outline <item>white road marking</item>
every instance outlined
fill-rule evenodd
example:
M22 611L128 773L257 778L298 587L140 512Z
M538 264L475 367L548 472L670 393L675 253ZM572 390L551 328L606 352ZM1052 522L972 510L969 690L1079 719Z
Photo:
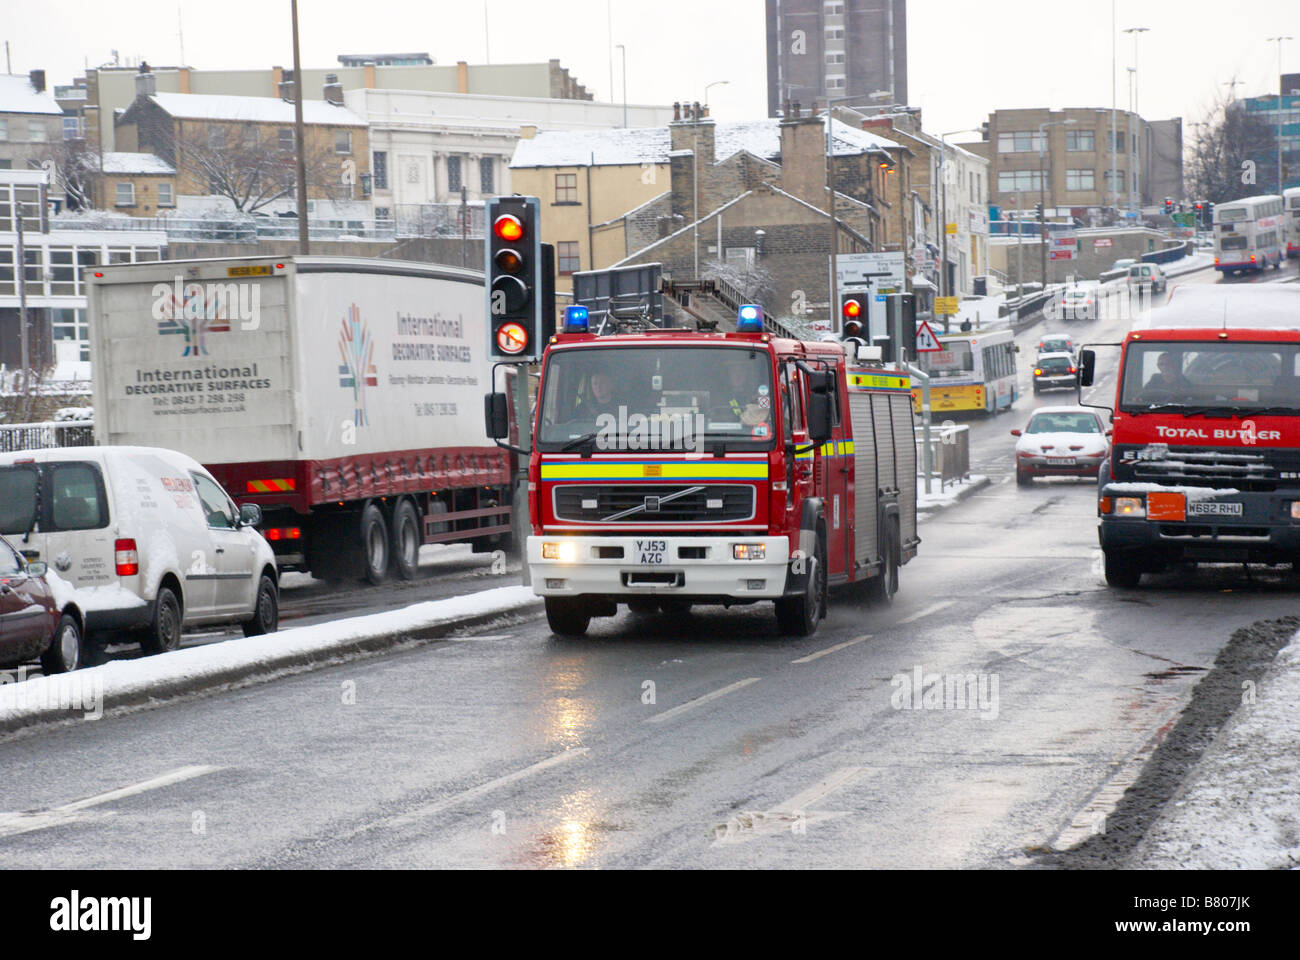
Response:
M191 765L141 782L45 810L28 812L0 813L0 838L47 828L84 819L76 815L84 810L216 772L221 767L206 765Z
M756 677L751 677L737 682L655 715L648 718L646 722L653 723L660 723L676 717L688 711L743 688L761 679Z
M950 600L940 602L932 605L906 618L899 621L896 625L907 625L946 608L954 605L956 601Z
M793 664L802 664L810 662L835 652L865 641L871 639L871 635L865 635L848 641L840 643L790 662Z
M522 769L475 786L459 793L432 802L401 815L374 821L344 835L339 839L349 839L382 826L397 828L408 825L465 802L476 799L495 790L567 762L590 751L583 747L566 751L543 760Z
M770 810L761 812L745 811L733 816L724 824L716 826L714 845L744 841L763 836L770 836L794 831L801 832L811 823L833 819L847 815L847 811L817 811L808 809L814 804L869 769L865 767L846 767L836 771L794 797Z

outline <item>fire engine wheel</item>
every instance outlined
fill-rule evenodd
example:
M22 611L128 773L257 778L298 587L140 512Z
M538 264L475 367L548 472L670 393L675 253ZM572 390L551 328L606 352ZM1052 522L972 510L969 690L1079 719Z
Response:
M548 624L554 634L564 637L579 637L586 633L592 617L580 599L545 597L545 607Z
M1142 574L1142 568L1135 559L1117 551L1105 550L1104 555L1104 565L1105 579L1110 587L1133 589L1139 586Z
M388 530L383 513L376 504L368 504L360 515L360 545L364 579L374 585L381 584L386 578L388 572L390 549Z
M825 545L819 537L813 562L813 569L809 571L804 596L778 599L775 603L776 616L781 634L806 637L816 632L819 622L826 616L826 602L827 582Z
M409 500L403 500L398 505L393 516L391 549L393 558L393 567L399 578L407 581L414 580L418 571L419 551L422 539L419 520L416 510Z
M880 575L869 582L871 600L884 605L891 605L899 587L899 559L897 545L898 540L896 523L891 521L886 528L888 532L884 553L884 566Z

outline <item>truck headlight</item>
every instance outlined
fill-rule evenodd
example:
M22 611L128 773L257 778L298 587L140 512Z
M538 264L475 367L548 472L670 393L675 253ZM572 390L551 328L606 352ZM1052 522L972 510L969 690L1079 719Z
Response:
M1142 497L1116 497L1113 501L1112 513L1117 516L1138 517L1146 517L1146 510Z
M543 542L542 547L542 559L547 560L553 560L568 563L575 562L577 555L576 545L571 542Z
M765 544L741 544L733 544L733 558L737 560L765 560Z
M1290 505L1290 515L1293 520L1300 520L1300 501L1292 501Z

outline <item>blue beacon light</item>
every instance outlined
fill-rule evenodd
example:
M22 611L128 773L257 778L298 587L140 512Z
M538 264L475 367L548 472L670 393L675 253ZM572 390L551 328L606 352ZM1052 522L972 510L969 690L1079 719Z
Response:
M752 304L746 304L738 307L737 332L763 332L763 314L760 306Z
M575 306L565 307L564 327L565 333L587 333L589 329L589 311L586 306Z

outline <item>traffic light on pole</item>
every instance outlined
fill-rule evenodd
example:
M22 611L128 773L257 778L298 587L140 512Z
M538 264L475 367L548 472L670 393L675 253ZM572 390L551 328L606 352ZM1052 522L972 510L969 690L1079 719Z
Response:
M840 293L840 313L841 337L846 338L854 337L862 338L864 334L866 315L866 304L865 295L860 292Z
M540 204L536 197L505 196L487 199L486 219L489 229L486 244L485 286L488 322L488 357L495 361L525 363L539 361L546 344L546 332L543 327L547 289L540 238Z

